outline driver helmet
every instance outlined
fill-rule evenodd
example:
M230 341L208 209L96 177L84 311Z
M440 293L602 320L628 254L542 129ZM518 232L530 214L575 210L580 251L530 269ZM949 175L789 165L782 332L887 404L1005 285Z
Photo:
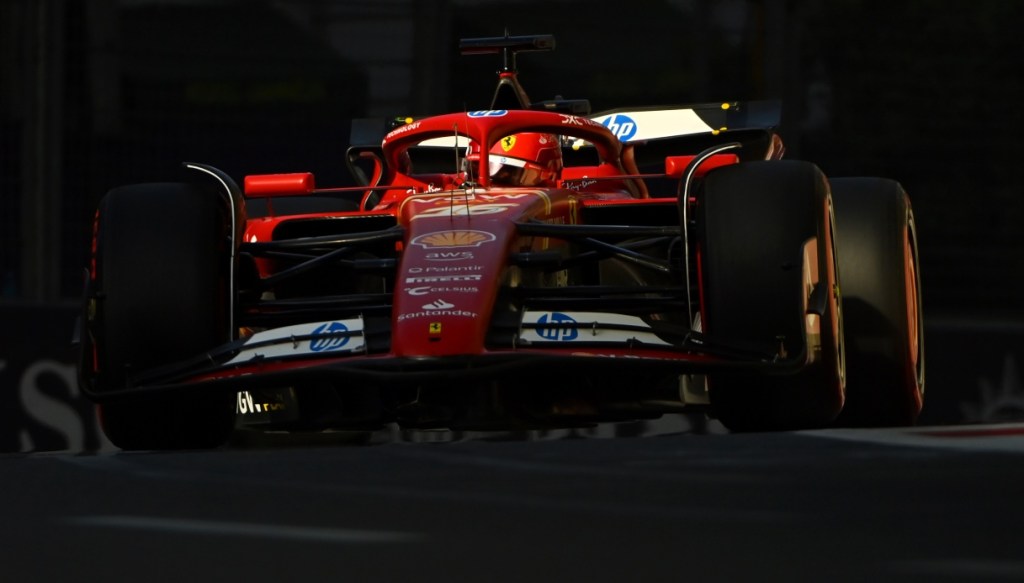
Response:
M492 183L513 186L555 186L563 166L560 142L556 135L545 133L519 133L503 137L491 148L489 156L489 174Z

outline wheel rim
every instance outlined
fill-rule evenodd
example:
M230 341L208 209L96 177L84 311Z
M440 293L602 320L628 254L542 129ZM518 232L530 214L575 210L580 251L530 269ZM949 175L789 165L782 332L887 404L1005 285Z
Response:
M846 375L845 335L843 317L841 289L839 276L838 256L835 243L835 214L831 195L827 197L828 213L828 263L830 271L829 279L832 283L832 288L829 295L834 317L833 330L835 341L835 354L838 377L845 394Z
M916 234L916 227L912 212L908 208L906 235L904 239L905 293L907 310L908 350L911 368L910 374L913 374L918 398L924 395L924 347L921 341L923 334L922 328L923 324L920 314L921 306L920 288L918 279L919 269L919 261Z

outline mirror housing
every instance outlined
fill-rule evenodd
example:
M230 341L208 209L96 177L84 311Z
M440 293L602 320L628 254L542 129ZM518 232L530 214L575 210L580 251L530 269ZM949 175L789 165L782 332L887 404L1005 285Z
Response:
M713 169L738 163L740 158L735 154L722 153L712 155L699 165L695 173L694 178L701 178ZM665 175L672 178L681 178L686 168L697 157L693 155L687 156L669 156L665 158Z
M257 198L279 196L300 196L312 194L315 189L315 181L313 173L304 173L269 174L259 175L249 175L244 178L244 193L246 197Z

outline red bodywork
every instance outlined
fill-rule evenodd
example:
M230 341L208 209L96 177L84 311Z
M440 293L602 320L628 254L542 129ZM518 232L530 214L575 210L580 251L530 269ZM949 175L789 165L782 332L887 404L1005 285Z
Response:
M667 229L678 231L677 196L652 198L646 180L657 179L678 181L696 156L668 156L664 162L665 174L640 175L632 161L630 145L624 145L605 126L581 116L546 112L509 110L450 114L413 121L386 134L372 174L374 182L364 187L316 190L312 174L304 173L247 176L245 180L246 199L268 199L268 215L246 221L242 246L274 241L283 225L310 221L376 218L393 220L403 234L392 243L396 263L393 274L383 278L390 298L388 349L333 355L295 355L288 358L256 358L203 372L182 381L216 380L249 387L260 377L316 371L345 378L352 369L382 371L417 369L426 385L460 371L475 370L480 378L495 380L499 372L485 372L497 364L501 370L535 367L539 356L548 357L582 378L602 369L594 358L627 370L642 358L669 379L674 391L678 375L720 360L692 347L636 342L552 343L540 345L514 341L496 346L488 340L496 307L515 282L519 268L509 261L516 254L556 254L567 258L575 252L565 238L523 234L523 225L581 226L584 214L594 208L604 213L637 212L663 218ZM566 165L558 188L518 188L490 185L487 172L490 145L508 135L527 131L554 133L576 149L591 151L592 165ZM470 168L452 161L451 172L418 172L410 166L410 150L438 139L455 153L469 151L469 143L484 144ZM356 210L322 213L274 214L274 202L318 195L337 195L360 201ZM696 167L698 176L714 168L739 162L733 153L710 156ZM273 278L281 265L269 257L253 261L260 279ZM399 373L386 377L396 385L404 384ZM373 206L366 204L372 192L381 192Z
M533 241L524 249L515 224L533 220L557 224L577 224L580 207L616 204L657 204L674 210L674 200L637 200L623 184L641 179L604 180L603 188L586 190L491 187L487 173L476 171L476 186L459 188L468 179L465 172L423 175L398 170L409 148L427 140L461 135L462 145L471 142L490 144L507 135L525 131L558 131L586 141L597 150L599 163L592 167L567 169L566 175L603 177L631 175L621 164L622 143L602 125L583 117L543 112L509 111L496 115L449 114L416 121L390 132L382 142L386 172L382 183L403 188L388 190L375 207L349 213L330 213L332 217L372 214L391 214L405 230L393 293L392 344L388 357L428 357L486 354L485 336L510 253L529 249L542 250L553 243L548 239ZM315 194L313 175L303 173L246 176L244 193L251 198ZM281 222L298 219L294 216L274 216L249 220L243 237L246 242L267 241ZM669 164L673 173L693 157L674 157ZM478 168L488 168L488 148L483 148ZM270 262L262 262L262 276L272 275ZM431 304L453 307L441 310L425 308Z
M463 52L505 55L492 109L410 119L351 145L346 158L359 187L319 188L311 172L246 176L242 189L226 174L207 165L185 165L205 177L207 185L142 185L109 195L95 227L106 255L94 243L86 296L83 390L95 399L125 399L129 406L113 424L130 448L165 443L133 418L148 407L132 393L236 396L243 422L289 428L360 428L395 422L407 427L547 427L649 417L709 404L740 428L815 426L832 421L844 403L845 369L831 196L826 178L812 164L783 162L777 105L755 102L612 111L589 118L589 103L560 100L531 103L515 79L515 52L553 49L553 37L464 39ZM559 137L549 170L563 157L561 175L553 186L515 187L491 181L490 162L504 137L533 133ZM128 277L118 282L117 266L150 282L162 275L132 253L113 252L124 240L144 242L138 249L184 248L183 296L151 293ZM176 303L207 314L210 327L184 326L149 349L135 322ZM138 229L136 201L155 200L167 211L187 200L194 211L163 222L158 230ZM917 312L915 271L908 274L907 303ZM214 419L208 441L215 444L221 427ZM500 105L502 94L512 93L514 105ZM179 411L189 411L189 401L173 401ZM518 160L510 152L495 167ZM211 183L221 198L206 199ZM200 229L180 225L193 216Z

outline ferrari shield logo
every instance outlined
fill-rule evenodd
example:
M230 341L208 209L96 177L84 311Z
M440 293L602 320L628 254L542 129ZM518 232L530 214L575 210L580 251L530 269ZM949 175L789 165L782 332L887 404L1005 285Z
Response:
M429 334L435 335L440 334L442 329L442 322L431 322L429 325Z
M509 136L505 137L501 140L501 144L503 151L507 152L511 151L514 147L516 142L516 138L513 134Z

